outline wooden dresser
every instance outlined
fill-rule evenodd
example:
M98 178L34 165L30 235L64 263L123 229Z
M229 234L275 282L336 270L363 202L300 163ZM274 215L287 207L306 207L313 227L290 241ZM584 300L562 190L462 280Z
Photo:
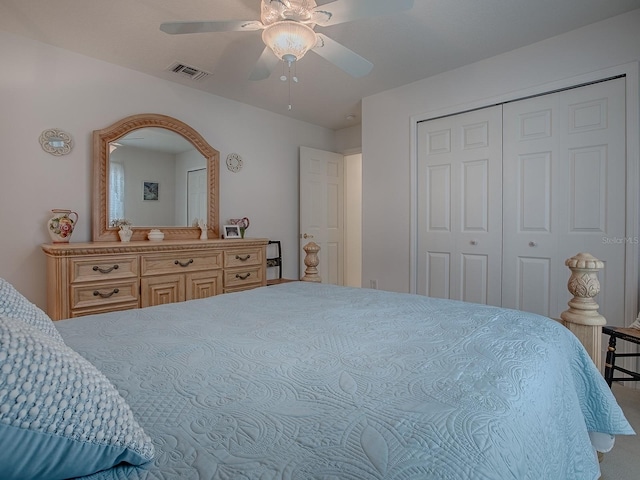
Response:
M41 246L47 257L47 313L54 320L76 317L90 314L144 307L207 297L219 294L249 289L266 285L266 251L267 239L219 239L215 240L167 240L159 242L142 241L126 243L118 242L103 242L46 244Z

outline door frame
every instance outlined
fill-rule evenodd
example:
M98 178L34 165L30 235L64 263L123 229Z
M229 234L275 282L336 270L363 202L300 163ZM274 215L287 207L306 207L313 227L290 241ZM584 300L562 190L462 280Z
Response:
M343 187L342 196L343 200L342 211L343 222L342 231L343 251L340 268L343 285L361 287L362 231L362 148L346 149L342 152L326 152L342 156L342 165ZM359 165L360 175L349 175L353 170L348 167L348 161L357 156ZM300 247L299 256L299 266L300 278L304 275L305 267L304 263L305 253ZM299 218L298 239L302 248L302 222ZM359 198L353 198L353 191L359 194ZM318 275L325 281L321 269ZM356 220L352 221L352 215L357 215ZM302 209L299 204L299 217L300 217ZM319 150L309 147L304 147L313 150ZM359 215L353 210L358 209ZM349 197L350 203L346 203Z
M626 186L627 190L626 207L627 214L626 223L627 236L633 240L625 244L626 265L633 265L625 270L625 288L624 325L632 324L638 314L639 246L640 177L640 70L638 61L576 76L481 100L411 116L410 122L410 293L416 293L417 289L418 230L417 225L418 186L417 182L418 146L418 123L509 102L602 81L621 76L626 76ZM567 268L567 278L571 275Z

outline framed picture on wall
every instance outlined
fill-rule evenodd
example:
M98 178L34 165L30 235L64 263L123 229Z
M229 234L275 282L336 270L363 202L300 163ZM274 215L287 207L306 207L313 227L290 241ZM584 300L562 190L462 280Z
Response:
M153 182L143 181L143 200L159 200L159 185L157 182Z
M240 229L241 228L237 225L227 225L223 226L223 236L225 239L232 238L241 238Z

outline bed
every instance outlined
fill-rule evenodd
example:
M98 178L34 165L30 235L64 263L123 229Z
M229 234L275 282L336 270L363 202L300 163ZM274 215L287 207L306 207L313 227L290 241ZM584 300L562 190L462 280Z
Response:
M0 410L0 478L53 478L68 471L91 480L226 479L597 479L599 466L593 442L633 432L603 378L576 337L555 320L518 311L412 295L303 282L294 282L187 302L58 321L52 331L40 312L30 312L31 324L5 319L1 358L6 363L21 352L19 343L24 336L35 342L48 342L74 359L61 367L31 368L37 372L57 370L64 380L84 388L84 375L103 379L88 394L98 398L93 406L85 405L83 418L71 399L53 414L61 417L57 434L70 436L70 444L51 446L50 436L39 442L6 436L7 408ZM0 405L21 400L10 386L21 383L5 374L0 394ZM10 433L33 429L32 411L19 406L25 414L16 414ZM71 364L83 366L76 375L68 371ZM101 388L116 390L100 395Z

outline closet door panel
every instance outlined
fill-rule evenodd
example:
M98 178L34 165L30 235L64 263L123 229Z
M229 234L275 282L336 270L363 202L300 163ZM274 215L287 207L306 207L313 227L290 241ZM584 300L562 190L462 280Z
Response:
M500 305L501 247L502 171L501 158L502 142L501 107L499 106L421 123L418 127L418 267L417 291L421 294L488 304Z
M566 218L562 219L566 225L560 245L562 252L567 253L567 246L579 245L581 251L589 252L604 262L605 266L599 275L602 287L601 291L595 299L600 306L599 310L610 325L624 326L625 282L625 255L626 243L635 241L626 230L626 78L613 80L563 92L564 105L562 121L568 125L568 133L563 146L570 160L566 168L576 173L570 188L566 189L571 207ZM562 310L566 309L566 304L560 306Z
M426 263L423 267L427 275L425 289L426 295L435 298L450 298L450 254L446 253L431 252L426 255Z
M552 258L533 258L519 257L517 265L517 269L515 277L517 281L516 286L516 308L520 310L531 312L546 316L550 308L551 286L551 268Z
M511 103L504 105L504 159L503 306L534 311L557 319L571 297L565 287L570 274L563 261L580 252L588 252L605 262L607 272L600 273L603 289L596 299L600 305L600 312L613 324L623 324L624 292L625 226L625 164L625 79L609 81ZM523 284L539 284L540 288L525 288ZM529 271L536 281L526 279ZM539 260L538 270L530 268Z
M449 165L428 166L426 171L428 190L426 193L427 230L431 232L451 233L451 166Z
M488 255L476 255L466 254L461 256L461 271L459 276L460 280L461 300L476 303L487 303L488 265Z
M606 220L606 214L607 200L606 196L607 182L607 146L596 146L577 149L573 149L569 152L570 158L571 179L570 192L569 232L577 233L589 233L606 234L607 229Z
M462 205L462 231L469 233L478 232L488 232L489 228L488 224L489 212L488 178L489 172L488 159L476 160L478 161L464 162L462 166L462 192L463 196Z
M524 233L526 232L544 234L551 234L551 186L552 182L551 169L551 152L540 152L526 155L520 155L517 160L517 176L513 186L516 190L517 199L514 211L505 213L516 216L518 232ZM512 209L512 206L505 205L505 210Z

